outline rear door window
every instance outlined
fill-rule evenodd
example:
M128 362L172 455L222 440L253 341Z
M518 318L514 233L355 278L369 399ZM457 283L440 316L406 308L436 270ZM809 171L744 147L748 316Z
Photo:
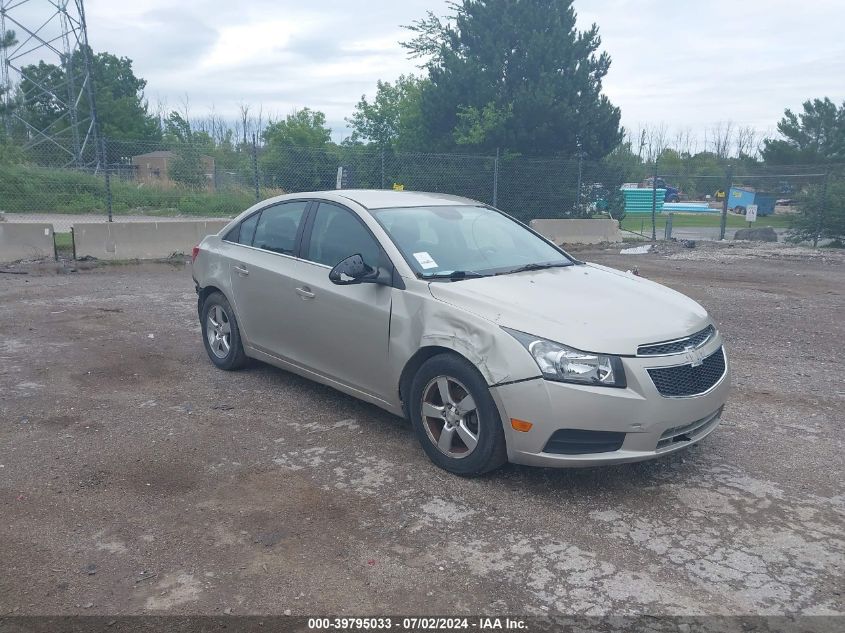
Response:
M296 240L308 203L307 201L296 201L275 205L267 208L262 211L255 227L252 239L252 246L266 250L289 255L293 255L296 247ZM244 243L246 226L244 222L241 231L241 243Z

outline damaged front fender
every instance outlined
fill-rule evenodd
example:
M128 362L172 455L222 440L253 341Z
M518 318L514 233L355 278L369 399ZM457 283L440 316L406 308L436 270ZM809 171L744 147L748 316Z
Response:
M397 292L394 297L392 318L390 348L395 374L398 378L412 357L422 348L435 347L448 349L464 357L477 367L489 386L539 376L539 371L535 362L520 344L496 324L487 319L436 299L427 292Z

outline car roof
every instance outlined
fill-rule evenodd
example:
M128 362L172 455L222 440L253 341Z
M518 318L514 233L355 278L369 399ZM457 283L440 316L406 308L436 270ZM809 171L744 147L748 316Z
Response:
M446 194L410 191L351 189L343 189L297 194L303 197L322 197L329 200L343 198L354 202L368 209L437 206L462 206L469 205L478 206L479 202L468 198Z

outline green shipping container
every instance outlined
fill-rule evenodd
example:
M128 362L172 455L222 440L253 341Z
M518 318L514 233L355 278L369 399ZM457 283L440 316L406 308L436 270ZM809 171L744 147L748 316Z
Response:
M626 214L647 213L652 213L653 198L655 195L655 190L648 188L621 188L623 194L625 205L624 210ZM663 207L666 190L659 187L656 191L656 212L660 213Z

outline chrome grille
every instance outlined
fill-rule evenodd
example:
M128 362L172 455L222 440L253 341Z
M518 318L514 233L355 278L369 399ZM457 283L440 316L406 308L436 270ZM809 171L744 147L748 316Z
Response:
M639 346L637 352L638 356L655 356L677 354L686 351L688 347L697 348L703 346L706 342L710 340L715 333L714 327L711 324L704 329L696 333L684 338L675 340L649 344Z
M647 370L659 393L665 397L682 397L699 395L709 390L722 378L726 369L726 364L723 350L721 346L717 351L704 359L700 365L696 366L689 364L663 368L651 368Z

